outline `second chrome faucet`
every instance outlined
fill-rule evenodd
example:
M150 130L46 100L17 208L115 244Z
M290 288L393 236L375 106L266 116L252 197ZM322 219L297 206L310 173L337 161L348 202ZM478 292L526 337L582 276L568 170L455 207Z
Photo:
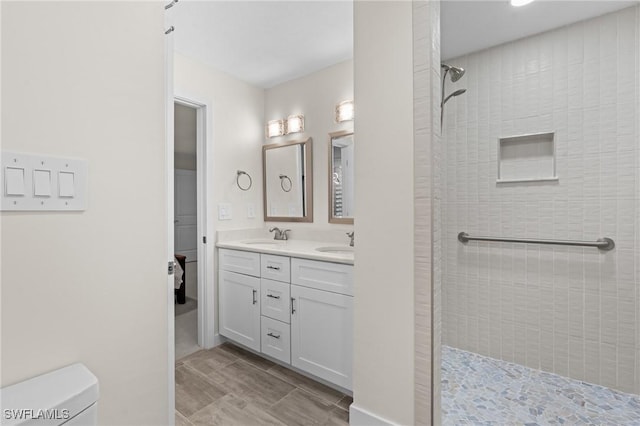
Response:
M352 247L354 247L354 236L355 232L353 231L349 233L346 233L347 236L350 237L350 244L348 244Z

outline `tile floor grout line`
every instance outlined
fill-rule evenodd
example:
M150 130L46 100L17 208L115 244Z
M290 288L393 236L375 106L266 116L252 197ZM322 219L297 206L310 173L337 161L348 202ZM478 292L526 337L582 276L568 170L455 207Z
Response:
M341 392L327 386L330 389L334 390L342 395L336 402L333 402L325 398L321 395L319 393L312 391L314 390L304 388L299 386L292 382L280 377L273 374L271 374L272 376L284 381L285 382L292 385L301 390L303 390L315 396L316 396L324 401L334 405L338 403L346 395ZM322 384L325 386L327 385Z
M204 373L197 369L189 365L185 364L183 364L184 367L190 370L201 377L204 380L208 383L217 387L223 387L223 384L217 382L212 379ZM235 360L233 363L227 365L229 366L236 362ZM225 395L227 394L229 393L225 393Z
M291 394L293 392L298 389L298 388L294 386L294 388L281 398L277 401L269 406L269 409L274 408L272 407L276 405L279 403L285 398Z
M244 403L249 404L249 402L240 397L234 393L233 392L229 392L206 405L193 413L188 417L181 413L189 422L193 424L190 420L190 418L194 416L198 413L206 409L213 404L217 403L220 400L226 396L232 396L243 401Z

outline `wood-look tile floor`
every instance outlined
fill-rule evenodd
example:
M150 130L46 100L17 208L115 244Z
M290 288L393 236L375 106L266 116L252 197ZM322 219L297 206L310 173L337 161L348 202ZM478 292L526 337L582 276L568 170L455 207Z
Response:
M348 425L348 408L353 398L229 343L225 343L215 348L199 351L177 361L175 374L176 382L176 426L223 425L320 425L343 426Z

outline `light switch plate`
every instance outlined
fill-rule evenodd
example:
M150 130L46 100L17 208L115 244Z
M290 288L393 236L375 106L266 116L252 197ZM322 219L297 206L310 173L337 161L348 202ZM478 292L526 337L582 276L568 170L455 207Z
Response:
M81 211L86 209L87 175L87 161L81 159L57 157L36 154L1 151L0 156L0 184L1 194L0 210L7 211Z
M230 203L219 203L218 206L218 219L221 220L231 220L232 218L232 207Z

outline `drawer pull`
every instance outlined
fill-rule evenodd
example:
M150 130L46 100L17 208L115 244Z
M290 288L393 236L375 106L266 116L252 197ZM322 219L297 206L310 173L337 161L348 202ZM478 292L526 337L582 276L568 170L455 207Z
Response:
M294 303L296 299L292 297L291 298L291 314L295 314L296 310L294 304Z
M253 294L253 304L255 305L257 302L257 290L253 289L255 290L252 290Z
M274 338L279 339L280 339L280 335L275 335L271 333L268 333L267 335Z
M277 267L269 265L265 268L274 270L279 271L280 269L280 267Z
M271 294L267 294L267 297L275 299L280 299L280 296L273 295Z

